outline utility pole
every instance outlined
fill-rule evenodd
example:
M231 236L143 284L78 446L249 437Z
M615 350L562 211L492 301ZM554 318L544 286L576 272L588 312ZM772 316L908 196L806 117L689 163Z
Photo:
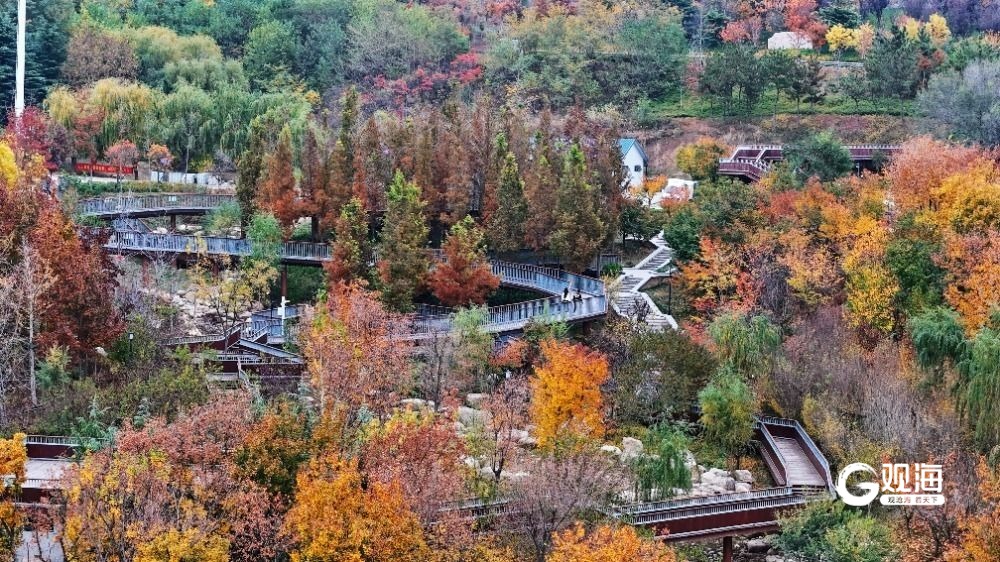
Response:
M15 101L14 105L16 118L20 118L24 110L25 104L24 98L25 76L25 63L26 23L26 0L18 0L18 18L16 54L17 58L16 65L16 82Z

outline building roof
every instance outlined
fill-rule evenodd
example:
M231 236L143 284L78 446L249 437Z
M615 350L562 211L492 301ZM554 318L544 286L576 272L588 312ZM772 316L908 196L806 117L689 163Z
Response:
M648 158L641 144L636 138L619 138L618 142L622 156L624 156L631 150L633 146L638 150L644 161L648 161Z

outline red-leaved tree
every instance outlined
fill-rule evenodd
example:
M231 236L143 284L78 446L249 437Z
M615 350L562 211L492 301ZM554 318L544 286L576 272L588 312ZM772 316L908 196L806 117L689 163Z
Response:
M489 295L499 286L500 280L493 274L484 249L484 233L469 216L451 227L449 235L443 246L445 260L435 266L429 277L429 285L434 295L446 306L465 306L484 303Z

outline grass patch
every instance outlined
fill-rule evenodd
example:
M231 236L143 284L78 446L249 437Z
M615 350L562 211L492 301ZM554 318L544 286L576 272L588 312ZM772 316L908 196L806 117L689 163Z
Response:
M775 105L775 93L772 89L766 93L758 104L748 113L738 108L726 108L704 96L684 96L679 99L665 102L653 103L649 109L649 118L654 121L672 118L692 117L703 118L725 118L768 117L778 114L811 115L886 115L909 116L914 114L913 102L909 100L864 100L856 104L853 100L837 95L829 95L821 102L816 104L798 103L781 97Z

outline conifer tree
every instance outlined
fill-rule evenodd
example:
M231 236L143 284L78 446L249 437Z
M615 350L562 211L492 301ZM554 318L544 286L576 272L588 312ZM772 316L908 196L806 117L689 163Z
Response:
M522 248L525 238L525 228L528 217L528 203L525 197L524 188L524 183L520 175L515 157L509 150L503 135L499 135L497 144L506 152L502 154L503 161L497 193L497 199L500 203L490 216L487 225L491 246L495 250L500 252L515 251Z
M428 256L425 252L429 231L424 214L425 203L421 199L419 186L404 179L402 172L397 171L387 193L387 208L379 246L378 272L382 287L382 299L387 307L403 312L412 310L414 296L423 285L429 266Z
M604 231L605 226L601 220L597 206L597 189L590 181L583 153L578 145L573 145L565 156L563 172L558 188L555 221L555 229L551 237L551 248L563 258L567 267L575 271L584 271L599 249L603 241L603 237L594 235Z
M354 196L341 209L340 214L335 224L335 238L332 248L332 258L324 267L331 282L343 281L347 282L366 278L370 248L368 240L368 221L367 214L360 200Z
M265 176L260 188L257 202L260 207L271 212L279 221L286 232L290 232L295 221L301 214L302 206L297 196L296 185L292 158L291 134L289 128L285 127L282 131L275 151L265 159Z

